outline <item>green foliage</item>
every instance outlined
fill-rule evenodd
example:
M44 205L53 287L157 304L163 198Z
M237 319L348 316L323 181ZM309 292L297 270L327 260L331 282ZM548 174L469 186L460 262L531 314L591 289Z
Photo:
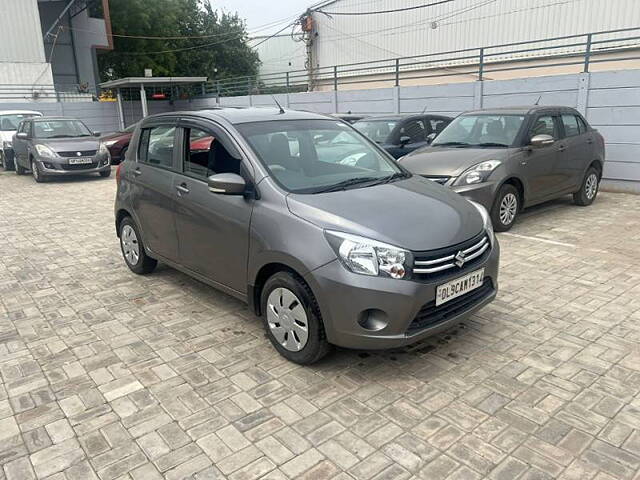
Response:
M245 23L238 16L214 10L209 3L202 0L110 0L110 13L113 33L119 35L166 37L208 37L204 38L149 39L114 37L114 50L102 53L98 57L102 81L131 76L144 76L144 68L152 68L154 76L207 76L211 78L224 78L256 74L259 66L258 54L246 45L247 35ZM177 51L171 51L202 45L206 47Z

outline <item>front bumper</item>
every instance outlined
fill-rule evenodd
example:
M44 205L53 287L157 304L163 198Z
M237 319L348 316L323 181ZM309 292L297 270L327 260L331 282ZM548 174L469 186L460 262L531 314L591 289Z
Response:
M495 182L485 182L476 184L455 186L450 186L450 184L456 179L452 179L452 181L448 184L452 190L461 195L482 205L490 212L493 206L494 200L499 185Z
M68 159L61 159L37 158L35 159L40 167L40 173L44 176L65 176L83 174L97 173L110 170L111 166L110 159L107 157L94 157L91 164L84 164L75 165L69 164Z
M358 349L385 349L405 346L437 333L466 318L493 300L498 290L499 244L496 240L487 259L469 271L461 270L432 282L420 280L398 280L354 274L350 272L337 260L308 273L305 277L317 298L323 318L326 334L330 343L344 347ZM411 324L424 307L434 302L436 287L479 268L484 268L485 282L491 282L492 288L488 288L480 298L476 297L466 305L462 302L459 307L443 320L415 329ZM472 291L458 298L470 295Z

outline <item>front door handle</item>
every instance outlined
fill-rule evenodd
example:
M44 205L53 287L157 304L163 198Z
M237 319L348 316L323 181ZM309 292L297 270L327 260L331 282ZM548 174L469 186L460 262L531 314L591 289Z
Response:
M566 146L562 145L560 145L557 150L558 152L562 152L566 150Z
M187 194L189 193L189 189L187 187L185 183L178 185L177 184L176 189L179 193L180 194Z
M590 137L587 141L588 144L593 144L593 139L591 138Z
M142 173L142 171L138 168L136 168L133 172L134 176L136 176L136 177L141 175Z

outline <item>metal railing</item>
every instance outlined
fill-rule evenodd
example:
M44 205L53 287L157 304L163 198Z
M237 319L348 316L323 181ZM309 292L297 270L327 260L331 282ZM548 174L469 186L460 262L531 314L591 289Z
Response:
M337 90L342 86L357 84L385 83L390 86L399 86L405 80L430 79L462 76L475 80L491 80L491 73L551 67L575 67L584 72L589 72L592 65L598 63L640 60L640 27L595 32L473 48L446 51L421 55L345 64L315 68L311 70L297 70L253 76L246 76L212 80L207 83L201 93L206 96L233 96L259 94L289 93L311 91L319 87Z
M96 90L85 85L75 84L0 84L0 102L22 102L41 101L45 102L70 101L91 101L97 99Z

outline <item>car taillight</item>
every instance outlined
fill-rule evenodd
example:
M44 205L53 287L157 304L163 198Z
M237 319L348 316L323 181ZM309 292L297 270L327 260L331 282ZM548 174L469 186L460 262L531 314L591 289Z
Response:
M116 179L117 183L119 183L121 178L121 173L122 165L124 164L120 163L117 168L116 171Z

